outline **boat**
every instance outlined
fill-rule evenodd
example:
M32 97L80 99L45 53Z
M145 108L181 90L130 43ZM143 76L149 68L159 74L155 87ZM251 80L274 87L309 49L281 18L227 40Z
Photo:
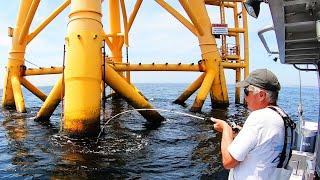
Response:
M313 71L317 72L318 78L318 87L320 92L320 70L319 72L320 64L320 11L320 0L271 0L267 1L257 0L249 0L245 2L249 14L257 18L259 13L259 7L262 2L268 3L272 17L273 23L261 29L258 34L267 52L271 54L278 54L281 63L291 65L299 71ZM302 110L299 106L298 111L300 119L295 134L292 155L289 165L293 170L291 174L290 179L294 180L299 179L318 179L320 175L320 133L319 119L315 122L304 120L302 116ZM276 36L278 48L278 52L272 51L270 49L264 38L263 34L269 31L274 31Z

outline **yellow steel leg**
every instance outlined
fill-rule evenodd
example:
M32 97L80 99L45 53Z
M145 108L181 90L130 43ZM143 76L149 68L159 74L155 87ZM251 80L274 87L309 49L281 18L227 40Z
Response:
M179 104L184 104L184 103L195 91L199 89L204 79L205 75L205 73L202 73L182 94L174 101L174 103Z
M134 8L130 16L128 24L128 30L129 32L131 28L134 20L135 20L135 18L140 7L143 0L137 0L135 4Z
M24 98L22 96L22 95L19 90L15 91L20 94L15 95L13 90L12 83L12 77L16 77L13 81L17 82L17 87L16 89L20 89L21 91L21 87L18 88L20 84L19 80L20 74L20 70L24 63L24 58L26 46L26 42L24 41L20 43L19 40L20 35L25 28L23 28L27 17L31 18L32 14L33 13L28 14L31 5L33 1L34 0L21 0L20 3L19 12L15 28L12 37L12 44L11 51L10 51L6 71L4 83L2 103L3 107L10 107L15 106L15 102L23 102L20 100L15 100L14 97ZM21 104L20 104L18 108L18 104L16 108L25 111Z
M122 62L122 50L121 37L117 36L119 32L120 34L121 32L120 19L120 15L119 0L109 0L109 9L108 7L109 12L110 30L110 34L112 35L111 42L113 44L113 48L109 49L111 50L111 54L110 58L115 62ZM118 46L121 45L121 47Z
M236 54L238 57L239 58L235 61L238 63L240 63L241 56L240 49L240 37L238 32L235 37L236 47ZM234 23L236 29L240 28L239 27L238 10L238 6L236 2L235 1L233 9ZM240 103L240 89L239 87L235 87L235 103ZM236 83L241 81L241 68L237 68L235 69L236 73Z
M216 42L211 33L211 24L210 19L207 12L204 1L194 0L189 0L190 6L197 16L199 24L203 27L203 35L198 37L199 42L202 54L202 59L204 59L207 68L206 72L206 76L200 88L197 96L191 109L193 112L200 111L205 100L210 90L215 95L213 100L213 104L228 104L228 99L226 98L227 94L227 90L224 75L223 70L221 67L221 58L217 46Z
M20 81L19 82L19 77L15 76L14 75L11 79L12 86L13 90L14 98L16 106L16 110L19 112L26 112L24 100L22 91Z
M245 64L244 73L244 80L249 74L249 47L248 32L247 17L247 13L243 4L242 3L242 8L243 24L243 28L245 29L244 36L244 60Z
M20 80L22 85L35 95L43 101L45 101L47 97L47 96L32 84L26 79L25 78L21 78Z
M106 83L114 90L126 99L128 103L130 103L134 108L141 109L151 109L153 108L151 104L142 96L141 96L135 88L130 84L120 75L113 69L108 64L106 71L106 75L105 80L106 78ZM139 111L140 114L149 121L156 125L165 119L156 111Z
M240 103L240 89L241 88L237 87L235 89L235 103ZM240 82L241 78L241 72L240 68L237 68L236 71L236 83Z
M39 120L48 120L51 116L56 108L59 104L64 95L63 90L62 82L62 78L60 78L56 84L55 84L45 101L37 114L36 119Z
M131 75L130 71L126 71L126 79L128 83L131 83Z
M29 8L28 13L26 16L26 18L22 27L21 32L19 36L19 42L21 45L24 41L25 42L28 32L32 22L34 16L40 2L40 0L33 0Z
M244 62L245 66L243 75L245 80L249 74L249 39L248 34L247 13L243 4L242 5L242 13L243 21L242 19L243 25L243 27L245 30L243 38L244 38ZM246 102L244 98L243 99L243 103L246 104Z
M210 95L211 95L211 101L212 107L219 108L228 106L228 97L227 90L223 88L226 88L224 72L224 70L220 62L219 67L219 71L215 77L215 78L213 82Z
M5 107L14 107L15 105L14 99L13 95L12 84L10 80L11 74L9 69L7 67L7 70L5 74L4 83L3 93L2 100L2 106Z
M217 60L212 64L214 64L212 68L214 68L215 73L216 72L212 85L210 93L211 100L211 104L213 108L219 108L228 106L229 104L228 94L227 89L224 72L224 69L222 65L220 57L218 56ZM218 55L213 55L216 56Z
M190 110L193 112L197 112L201 111L201 109L206 98L209 92L213 82L216 72L212 71L208 71L207 70L206 75L201 86L194 102Z
M50 14L48 18L43 21L35 30L28 35L28 40L27 38L28 43L33 40L33 38L37 36L53 19L61 13L64 9L70 5L71 0L65 0L65 2L61 4L58 8L54 10L54 12Z
M102 54L101 49L103 37L103 33L101 21L101 0L73 0L71 3L70 21L68 25L68 33L66 39L66 56L65 81L65 95L64 118L64 132L72 136L84 136L97 135L100 130L100 103L102 72L101 73L102 59Z
M227 86L225 78L224 69L222 65L221 66L221 62L219 65L220 69L220 81L221 85L222 97L222 101L219 101L222 103L219 103L225 107L229 105L229 99L228 95Z

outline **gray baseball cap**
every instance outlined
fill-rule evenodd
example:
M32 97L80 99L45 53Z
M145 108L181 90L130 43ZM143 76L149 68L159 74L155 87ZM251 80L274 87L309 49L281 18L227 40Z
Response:
M279 91L281 88L280 84L276 76L270 71L266 69L259 69L252 71L246 79L236 84L237 87L246 87L250 85L252 85L266 90L275 91Z

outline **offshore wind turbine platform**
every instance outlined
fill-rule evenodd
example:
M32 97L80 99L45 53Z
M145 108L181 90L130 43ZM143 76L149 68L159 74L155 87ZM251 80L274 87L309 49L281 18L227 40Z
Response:
M129 47L130 38L129 34L137 14L144 0L137 0L129 14L125 0L66 0L60 5L41 23L34 29L30 28L41 0L21 0L16 23L14 28L9 27L8 34L12 39L12 44L6 68L2 103L3 107L15 107L18 112L26 112L24 99L21 86L23 86L44 102L38 113L36 118L40 120L48 120L61 101L63 102L63 131L71 135L87 136L97 134L100 129L100 108L104 106L105 90L107 86L126 100L135 108L153 109L154 108L130 80L130 71L181 71L202 72L200 76L189 85L181 95L174 102L182 105L191 95L197 91L196 97L190 110L194 112L200 112L206 98L210 94L212 107L223 107L228 106L229 102L224 69L231 69L235 71L236 83L247 76L249 63L247 13L241 0L178 0L186 15L184 15L164 0L154 0L158 5L169 13L191 32L190 35L197 36L201 53L201 60L191 64L183 64L183 62L176 64L157 64L150 62L150 64L132 64L129 59L124 62L122 49ZM25 55L28 45L43 30L63 11L70 6L69 20L65 37L65 50L62 67L27 68L25 64ZM61 74L59 79L52 88L51 92L47 95L26 79L27 76L42 75ZM138 111L142 116L151 123L158 124L164 119L157 111ZM211 22L208 11L210 6L218 7L217 15L220 16L220 22ZM104 3L108 6L107 11L109 22L104 25L101 20L103 14L102 7ZM236 87L235 96L235 102L240 103L240 89ZM227 22L226 17L226 13L231 13L234 22ZM111 52L108 57L105 53L107 48ZM102 27L108 27L108 31Z

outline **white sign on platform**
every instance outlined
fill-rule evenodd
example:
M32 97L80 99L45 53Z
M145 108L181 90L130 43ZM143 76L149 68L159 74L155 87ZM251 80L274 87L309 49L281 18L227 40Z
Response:
M212 24L212 34L217 35L228 35L228 25L226 24Z

